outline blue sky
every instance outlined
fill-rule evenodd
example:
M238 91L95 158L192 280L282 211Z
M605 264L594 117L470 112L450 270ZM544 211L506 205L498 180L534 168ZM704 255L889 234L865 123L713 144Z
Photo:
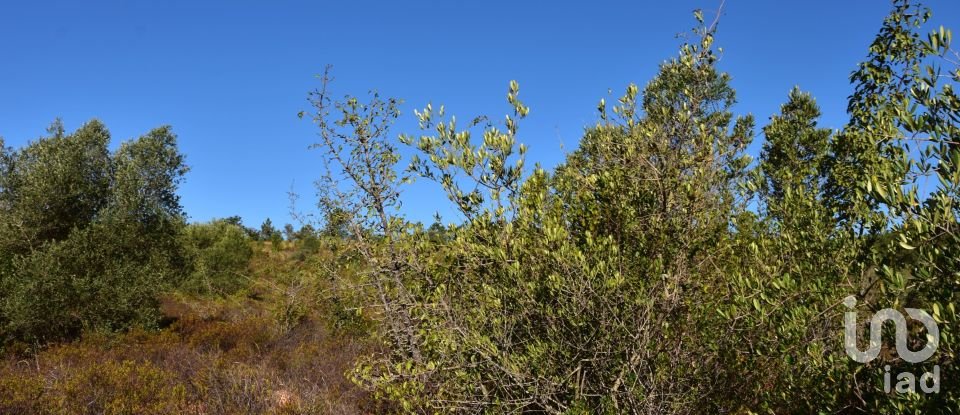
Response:
M314 125L295 116L307 107L306 96L325 64L334 64L336 93L362 94L372 88L404 100L403 115L392 133L417 133L412 110L431 102L466 120L483 113L499 120L508 109L504 93L511 78L520 82L522 99L533 110L520 129L520 140L530 147L528 160L550 167L575 148L583 128L595 122L598 99L618 95L630 81L643 86L655 73L659 63L677 53L675 34L693 27L692 9L703 8L709 17L720 0L653 2L625 1L597 2L421 1L403 2L237 1L9 1L0 6L0 136L15 147L41 136L54 117L62 117L69 130L94 117L103 120L113 133L114 145L164 124L172 125L192 169L181 189L182 202L192 221L240 214L251 226L270 216L275 223L289 222L287 191L301 193L300 210L309 210L313 196L312 183L321 173L321 153L306 149L315 139ZM815 95L824 111L823 126L842 127L849 86L847 77L861 58L889 9L889 2L878 0L784 2L727 0L716 43L724 49L720 67L732 74L738 97L737 113L754 113L761 127L795 84ZM454 218L435 185L421 181L404 192L404 213L427 223L435 212ZM934 12L933 23L960 30L960 1L928 1Z

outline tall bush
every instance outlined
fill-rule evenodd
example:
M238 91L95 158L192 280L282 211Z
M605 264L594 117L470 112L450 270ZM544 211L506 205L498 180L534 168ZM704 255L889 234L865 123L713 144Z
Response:
M192 260L192 272L182 286L187 290L195 293L226 295L234 292L247 285L249 278L246 271L253 252L251 244L252 240L242 226L223 220L214 220L208 223L191 224L186 227L184 234L185 244Z
M176 190L187 170L183 157L176 148L176 139L169 127L158 128L135 140L125 142L112 154L107 148L111 136L103 124L94 119L68 135L58 121L51 127L49 136L38 139L19 149L4 152L0 181L0 263L6 264L0 271L0 322L3 326L4 340L45 341L74 337L83 329L120 329L135 325L151 326L157 319L156 297L159 292L177 282L187 265L179 238L184 221Z
M554 172L523 166L526 147L516 142L520 122L530 111L519 99L519 85L511 81L507 96L512 111L500 126L481 116L465 126L432 105L415 112L424 133L395 139L387 132L399 113L394 99L331 98L327 77L312 97L330 172L323 183L321 207L342 214L348 254L361 258L365 272L358 288L382 323L379 335L386 348L357 364L355 380L412 412L666 413L929 412L957 407L957 386L944 384L939 395L891 394L883 390L884 366L902 370L941 368L945 380L955 372L956 273L958 257L960 100L954 90L960 79L946 29L920 34L930 12L905 0L896 0L865 60L851 76L850 122L837 133L817 126L820 110L812 96L795 89L763 129L764 141L758 164L743 153L753 137L753 118L734 116L735 95L728 75L719 70L713 44L716 27L697 12L698 25L644 89L631 85L615 105L600 101L597 125L587 128L579 146ZM862 312L908 307L929 309L940 325L940 349L935 358L915 368L891 352L866 366L849 360L843 349L843 300L852 294ZM396 214L397 193L410 174L438 182L464 220L441 238ZM397 170L402 143L417 149L406 172ZM911 331L917 347L924 343L922 330ZM933 185L922 185L924 176L936 179Z

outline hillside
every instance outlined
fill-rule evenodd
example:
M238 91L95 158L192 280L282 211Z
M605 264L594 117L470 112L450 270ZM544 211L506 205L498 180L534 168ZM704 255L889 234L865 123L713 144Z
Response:
M227 297L194 297L173 293L162 297L163 328L157 331L134 330L120 335L88 333L80 340L47 348L34 355L27 353L30 345L22 345L24 351L7 356L0 368L0 413L7 414L118 414L312 414L325 413L346 414L379 412L370 398L348 379L356 357L372 346L361 325L339 319L326 282L321 279L318 262L329 260L329 253L312 254L306 258L290 243L277 252L267 243L259 243L248 268L249 286Z
M693 10L693 28L679 36L677 53L657 65L653 77L586 106L594 113L573 148L548 167L530 158L526 126L535 116L537 84L506 82L503 115L459 117L431 100L405 120L402 99L370 90L360 95L341 94L331 65L317 78L298 117L311 128L313 165L314 187L304 204L293 186L287 191L289 223L275 225L268 216L254 229L235 211L249 208L211 198L228 216L194 221L180 193L192 167L217 171L217 166L192 166L172 126L162 125L118 144L98 118L69 131L58 118L43 137L9 146L0 137L0 414L319 414L402 413L435 414L799 414L924 413L960 415L960 341L960 51L953 48L951 30L933 24L931 10L909 0L895 0L859 63L851 70L845 110L819 104L813 92L796 85L781 92L781 105L764 118L743 110L737 87L754 79L737 78L718 39L722 11ZM267 154L245 170L267 172ZM210 188L238 178L223 172ZM281 143L277 140L258 142L253 152ZM432 223L423 223L424 208L436 212ZM840 128L829 128L827 118L844 120ZM430 187L434 199L417 190Z

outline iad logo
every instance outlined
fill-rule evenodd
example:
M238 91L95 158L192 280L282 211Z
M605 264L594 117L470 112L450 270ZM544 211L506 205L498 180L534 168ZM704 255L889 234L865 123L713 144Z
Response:
M909 308L904 308L909 317L920 322L925 326L927 333L927 343L921 350L914 352L907 347L908 333L906 317L896 310L887 308L875 313L870 322L870 334L869 345L866 351L860 351L857 346L857 311L844 312L844 348L849 357L858 363L867 363L877 358L881 351L881 338L883 324L888 321L893 321L895 326L895 341L897 353L904 361L911 363L920 363L930 358L937 350L939 343L939 329L934 319L924 310ZM920 388L925 393L939 393L940 387L940 367L935 365L932 372L925 372L920 378ZM901 393L916 392L916 377L912 373L904 372L897 375L896 392ZM889 393L891 389L891 382L890 365L885 365L884 390ZM857 302L854 296L849 296L842 301L848 309L852 310Z

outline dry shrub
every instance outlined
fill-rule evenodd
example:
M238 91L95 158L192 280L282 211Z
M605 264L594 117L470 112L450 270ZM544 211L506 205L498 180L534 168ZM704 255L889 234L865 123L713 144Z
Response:
M46 407L49 405L45 402L44 387L44 380L42 376L18 371L15 374L4 371L0 377L0 413L7 414L24 414L37 413L36 409L39 407Z
M184 333L185 341L195 348L204 351L219 351L227 353L232 357L238 359L249 359L259 355L275 340L276 332L275 323L269 319L259 318L230 322L217 321L208 323L194 328L188 333Z
M57 413L68 414L169 414L183 411L186 407L186 391L184 386L178 383L176 374L154 365L148 361L140 362L125 361L121 362L107 362L102 365L86 366L75 372L58 388L59 393L55 401Z
M87 332L80 341L53 345L32 354L28 347L0 361L0 414L203 414L342 414L383 413L387 409L374 407L371 398L346 377L356 359L367 348L364 335L340 333L319 292L320 278L310 281L309 263L296 264L283 253L258 254L253 268L260 277L253 285L263 292L254 299L241 293L225 298L207 298L177 294L165 295L160 304L168 323L160 332L136 329L120 334ZM285 320L277 312L293 304L298 317Z
M259 367L249 366L239 362L229 363L218 361L200 372L195 380L204 403L204 408L208 413L225 414L261 414L265 413L274 406L274 392L272 376L269 371Z

